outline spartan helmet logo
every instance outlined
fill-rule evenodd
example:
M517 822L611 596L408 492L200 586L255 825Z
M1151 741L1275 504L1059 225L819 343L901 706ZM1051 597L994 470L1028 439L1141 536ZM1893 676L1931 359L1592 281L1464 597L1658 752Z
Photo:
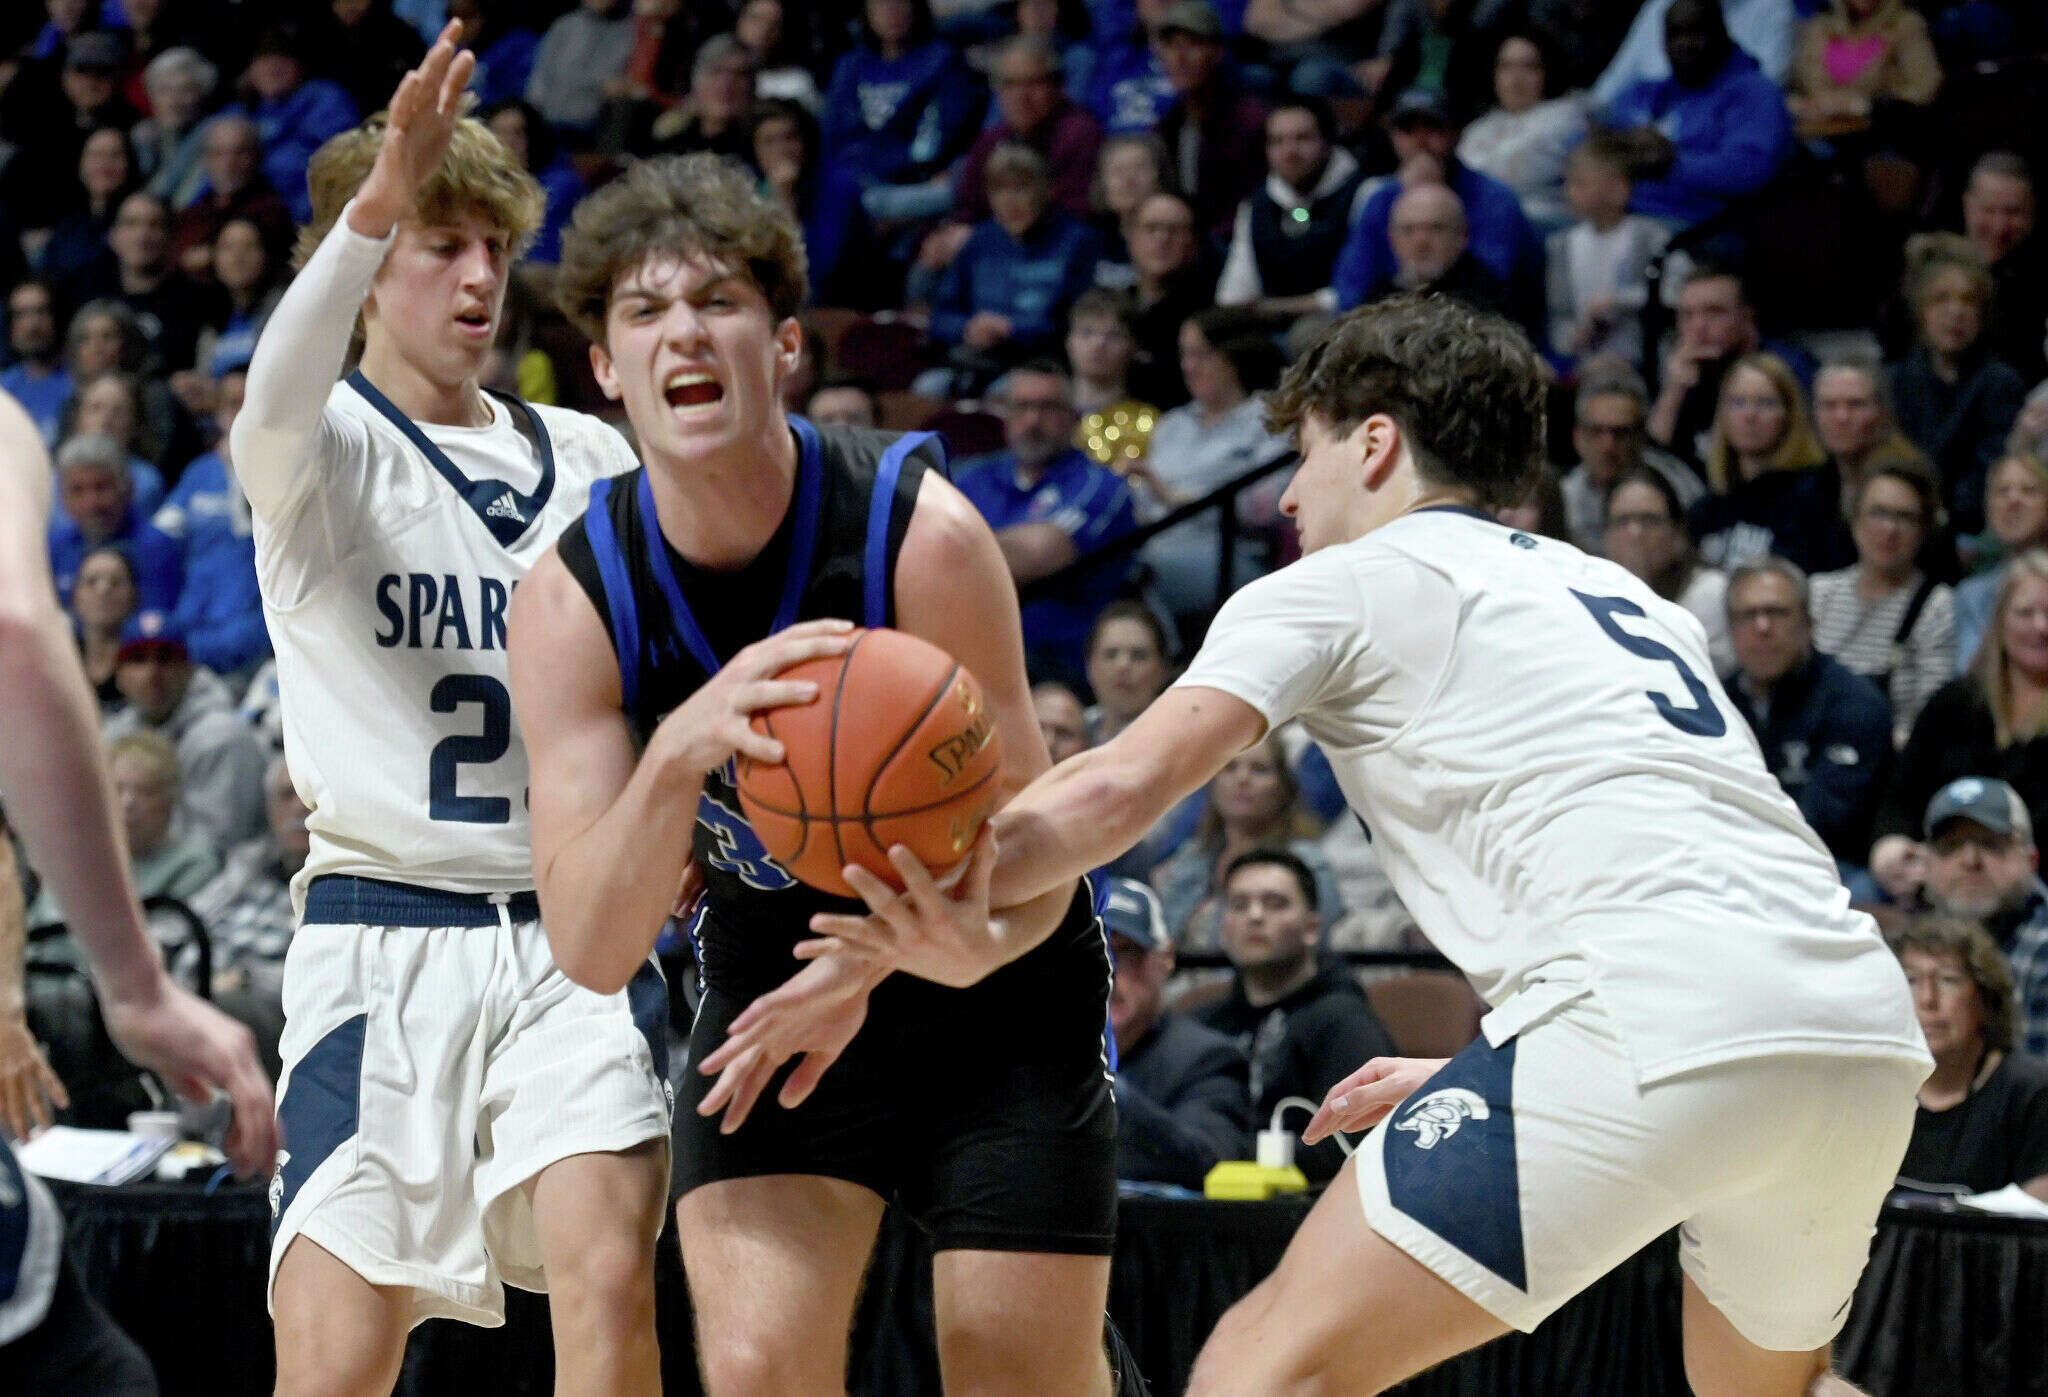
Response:
M1417 1101L1395 1125L1394 1129L1414 1132L1417 1137L1415 1143L1421 1149L1428 1150L1455 1134L1465 1119L1485 1120L1490 1116L1489 1106L1477 1093L1461 1088L1447 1088L1433 1092Z
M267 1197L273 1223L278 1222L283 1195L284 1187L283 1173L291 1157L288 1151L279 1150L276 1167L268 1186Z

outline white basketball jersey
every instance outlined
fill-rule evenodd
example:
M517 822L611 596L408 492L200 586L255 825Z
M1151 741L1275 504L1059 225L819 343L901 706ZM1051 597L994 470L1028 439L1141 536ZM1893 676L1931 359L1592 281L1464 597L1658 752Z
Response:
M1765 767L1752 734L1720 689L1698 621L1614 564L1461 509L1425 509L1252 583L1228 601L1180 685L1219 688L1254 706L1275 726L1297 717L1325 751L1391 882L1428 936L1494 1007L1531 992L1489 1019L1489 1036L1506 1037L1569 987L1590 984L1627 1040L1642 1081L1748 1055L1807 1050L1916 1057L1925 1053L1900 969L1867 916L1850 911L1833 860Z
M310 879L331 873L364 876L459 892L508 893L532 888L525 749L512 713L505 646L507 612L513 587L587 505L590 484L638 465L625 439L594 417L544 406L524 410L487 395L493 421L481 429L410 423L357 374L335 386L291 479L297 488L288 507L254 521L259 582L277 661L286 755L298 791L310 808L311 853L293 888L300 908ZM237 435L236 450L264 448Z

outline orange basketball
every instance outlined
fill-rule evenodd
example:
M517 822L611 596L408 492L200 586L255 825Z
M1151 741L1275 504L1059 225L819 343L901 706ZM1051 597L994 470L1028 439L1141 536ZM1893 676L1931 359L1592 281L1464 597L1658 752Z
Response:
M940 647L890 628L853 631L852 643L842 655L800 662L777 677L816 681L819 691L812 703L756 713L752 725L784 744L785 763L774 765L739 759L737 788L743 812L770 856L799 880L828 893L854 896L840 869L856 863L898 889L902 881L886 856L892 845L903 844L935 873L963 858L997 803L1002 749L990 709L975 677Z

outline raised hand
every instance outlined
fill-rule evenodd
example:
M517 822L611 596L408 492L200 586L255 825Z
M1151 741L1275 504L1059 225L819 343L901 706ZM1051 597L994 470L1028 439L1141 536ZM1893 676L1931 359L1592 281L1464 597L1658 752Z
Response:
M386 122L376 162L356 195L350 218L351 227L362 236L382 238L414 208L419 192L439 164L466 109L465 92L475 67L475 54L457 47L463 24L452 19L422 61L401 80L388 105Z

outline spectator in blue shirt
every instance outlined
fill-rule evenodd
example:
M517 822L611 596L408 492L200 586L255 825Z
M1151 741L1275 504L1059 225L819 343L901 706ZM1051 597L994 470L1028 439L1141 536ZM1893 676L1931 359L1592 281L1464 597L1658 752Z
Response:
M1108 134L1154 130L1176 101L1176 94L1152 42L1147 24L1166 8L1164 0L1147 0L1145 16L1133 13L1127 3L1123 20L1098 18L1098 48L1087 103ZM1103 40L1105 34L1117 36Z
M41 432L47 444L55 444L62 409L74 392L72 380L65 366L53 292L48 282L30 279L18 282L8 294L8 346L11 363L0 375L0 387L21 403Z
M1737 666L1724 682L1729 698L1754 731L1766 763L1815 832L1843 864L1859 865L1871 845L1871 823L1892 758L1891 705L1875 685L1813 648L1807 578L1801 569L1780 557L1734 568L1727 586L1727 614Z
M1093 227L1049 206L1049 177L1044 159L1025 145L1004 145L991 154L987 168L987 189L993 217L977 226L955 260L944 269L931 296L930 335L939 342L960 347L977 367L1006 364L1056 349L1063 335L1065 313L1074 300L1091 286L1102 249Z
M155 529L181 547L183 583L171 623L185 638L192 659L223 677L241 677L272 653L257 582L250 511L228 467L228 434L243 400L247 365L223 373L215 387L217 448L191 461L152 522Z
M1405 171L1426 162L1434 165L1464 210L1470 254L1505 285L1507 303L1539 314L1545 298L1544 248L1513 190L1503 182L1463 164L1454 154L1458 133L1439 93L1412 91L1403 95L1389 120L1390 135ZM1397 269L1389 235L1393 206L1405 189L1401 180L1390 180L1367 199L1336 262L1331 284L1341 311L1363 304L1372 288L1392 284Z
M1021 587L1061 571L1083 555L1133 530L1135 506L1125 481L1071 445L1077 421L1066 371L1051 361L1033 361L1001 379L994 397L1003 417L1007 451L962 464L957 485L992 527L1012 574ZM1023 603L1022 616L1028 668L1033 676L1077 684L1083 672L1085 644L1097 613L1115 596L1126 576L1129 559L1120 556L1100 563Z
M1633 212L1688 227L1724 211L1731 203L1763 190L1793 151L1793 126L1783 93L1750 56L1731 41L1717 0L1675 0L1665 16L1665 46L1672 70L1668 78L1639 81L1623 90L1598 116L1603 126L1640 132L1656 176L1637 179L1629 206Z
M56 455L60 512L48 531L51 562L60 598L67 607L81 562L90 551L108 543L125 543L134 568L141 611L169 613L177 601L182 574L178 546L155 529L134 499L127 458L119 442L103 435L91 434L71 438Z
M358 120L357 108L344 90L332 81L307 78L298 35L281 25L268 31L258 43L245 76L251 99L234 110L256 122L263 146L262 171L271 185L280 193L296 223L310 222L311 208L305 170L311 157L326 140L354 126Z
M877 220L928 216L940 212L951 203L950 187L934 179L971 143L979 128L984 96L972 73L951 46L936 38L928 0L865 0L859 45L839 61L824 100L823 123L827 158L857 173L865 185L868 213ZM896 187L923 186L914 193Z

